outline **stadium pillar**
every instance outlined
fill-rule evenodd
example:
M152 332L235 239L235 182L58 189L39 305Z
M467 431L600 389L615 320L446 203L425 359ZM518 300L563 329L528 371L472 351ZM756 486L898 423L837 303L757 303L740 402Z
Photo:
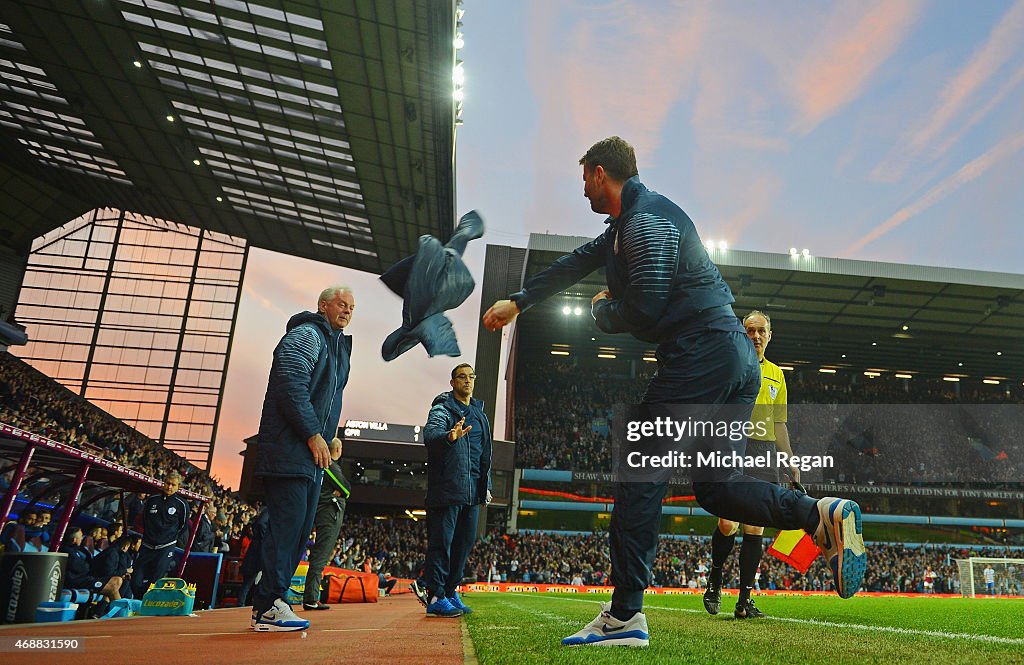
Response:
M75 479L75 483L67 498L65 507L60 520L53 534L50 550L55 551L59 550L64 535L78 501L83 486L87 475L92 465L85 461Z
M118 212L117 228L110 249L104 281L100 296L99 303L96 309L96 316L79 393L83 398L87 398L87 390L92 371L96 351L102 329L102 321L111 284L114 274L119 244L125 220L125 211L121 208ZM99 209L94 209L92 213L92 219L90 223L90 247L92 242L92 234L96 224Z
M0 506L0 524L6 524L13 504L18 494L35 450L35 444L29 443L22 454L21 458L12 478L7 492L4 497L3 502Z
M205 511L207 502L205 500L199 502L198 512L196 514L196 519L192 521L190 529L190 534L180 562L175 575L180 578L182 575L192 546L194 541L201 518Z
M509 516L507 526L507 531L514 534L517 530L517 524L519 497L519 491L522 472L522 469L514 469L512 490L509 501Z

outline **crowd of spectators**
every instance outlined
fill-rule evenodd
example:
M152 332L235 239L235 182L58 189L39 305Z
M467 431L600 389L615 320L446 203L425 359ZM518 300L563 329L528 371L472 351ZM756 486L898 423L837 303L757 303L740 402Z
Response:
M175 470L184 478L182 487L212 498L210 505L217 509L214 517L215 551L238 553L239 542L258 509L239 500L206 472L100 409L9 353L0 353L0 421L89 452L113 462L157 478ZM125 521L130 529L139 532L142 527L142 500L146 495L127 493L122 506L119 494L114 494L88 505L85 512L102 521ZM61 488L40 495L35 489L44 490L51 480L43 474L23 489L23 495L37 498L38 502L56 505L62 503ZM30 547L36 538L46 548L52 525L43 534L26 538ZM0 474L0 492L8 487L13 471ZM30 466L27 477L35 477L37 469Z
M789 394L817 406L791 409L791 429L816 432L812 446L834 455L855 472L828 480L851 482L889 481L895 469L913 483L928 479L929 468L940 469L951 482L978 479L964 461L979 439L1008 456L993 468L1012 469L1024 452L1015 440L1001 445L1024 427L1001 412L972 410L968 416L955 408L960 403L991 405L1017 401L998 391L955 394L947 388L935 392L922 381L910 393L906 387L882 382L845 385L794 375ZM253 525L259 508L240 501L209 475L8 354L0 354L0 420L80 448L158 478L175 469L185 478L182 486L213 498L207 519L214 536L205 548L242 559L253 540ZM649 376L621 376L612 370L559 362L522 369L516 388L517 467L610 471L608 442L612 403L639 401ZM478 580L605 585L611 572L605 533L587 535L490 532L478 542L467 567L467 578ZM426 547L425 521L348 515L329 565L411 579L418 574ZM929 591L956 593L960 587L954 559L970 556L1007 556L1000 551L964 551L959 548L889 545L876 547L864 588L870 591L924 591L927 576ZM702 588L711 556L708 539L663 537L654 569L654 586ZM127 494L123 505L117 495L91 505L91 515L112 525L115 535L99 525L79 534L81 548L96 559L124 533L141 530L143 495ZM885 425L871 429L857 430L866 417L860 405L919 403L934 432L917 434L940 442L934 446L920 446L894 455L896 442L912 435L908 429L919 426L895 415ZM772 557L765 557L757 578L760 589L827 590L830 577L819 558L804 576ZM53 516L47 510L26 510L3 534L5 548L46 551L53 530ZM736 586L738 571L732 561L725 568L726 584ZM1019 478L1004 474L992 479L1019 483ZM59 503L60 495L38 498ZM130 564L130 554L117 561Z
M789 376L789 432L797 455L832 455L834 466L807 474L805 480L897 484L1017 484L1024 473L1024 444L1016 434L1024 428L1024 412L1021 397L987 385L951 389L946 381L879 379L854 382L841 378L824 379L801 372ZM613 404L639 401L649 378L643 372L634 377L614 374L615 368L556 361L542 365L526 365L517 376L515 430L518 467L612 472L612 456L609 435Z
M521 531L514 535L491 530L476 543L466 569L466 581L608 586L611 569L606 533L566 534ZM912 546L889 544L872 546L872 563L863 586L866 591L920 593L960 593L960 582L956 560L979 556L1021 558L1021 553L1004 548L937 545ZM362 570L368 560L373 562L373 571L396 577L415 578L421 564L426 541L425 523L399 519L382 520L366 517L347 519L331 565ZM654 586L704 589L711 559L710 538L682 538L662 536L653 570ZM765 555L758 572L758 588L764 590L831 591L831 575L819 556L804 575L779 559ZM738 563L735 556L726 563L723 580L729 589L738 586ZM1024 590L1007 581L1009 592L1024 595Z
M552 534L523 532L517 535L493 535L477 544L467 570L480 581L600 585L608 584L610 569L606 534ZM971 557L1021 557L1021 553L1002 548L965 548L961 546L930 545L912 547L904 545L874 545L871 552L872 562L863 586L865 591L921 593L960 593L960 582L956 560ZM684 539L662 536L653 570L653 586L704 589L711 561L710 538ZM822 558L818 557L804 575L779 559L765 555L758 570L758 587L762 590L831 590L831 577ZM726 562L723 579L727 588L737 588L739 580L738 561L733 557ZM1006 588L1016 595L1024 594L1019 581L1007 580ZM927 577L931 586L924 585Z
M648 377L631 378L613 373L613 368L578 367L566 362L553 361L549 364L521 367L516 386L515 439L517 443L517 466L522 468L571 469L598 471L611 471L611 456L608 440L613 404L638 402L642 396Z

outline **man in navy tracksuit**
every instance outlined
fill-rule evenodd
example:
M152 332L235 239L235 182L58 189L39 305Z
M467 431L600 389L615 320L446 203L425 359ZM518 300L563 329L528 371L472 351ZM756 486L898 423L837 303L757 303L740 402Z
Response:
M451 391L438 395L433 401L424 430L424 440L428 452L426 508L427 512L428 546L423 576L427 617L456 617L472 611L462 603L456 590L462 580L465 566L476 537L479 505L491 502L491 481L490 472L492 452L491 428L482 401L472 397L476 377L471 365L459 364L451 373Z
M150 584L166 576L171 566L173 551L179 540L183 540L189 523L189 506L181 496L176 493L180 485L181 477L178 473L173 471L164 478L164 487L162 493L149 496L143 504L143 535L142 546L134 568L131 584L132 592L135 598L141 599Z
M254 593L252 627L259 632L304 630L310 622L295 616L286 600L286 593L312 529L324 471L331 463L331 449L341 446L336 434L342 406L342 393L349 377L351 340L343 331L350 321L355 307L354 295L348 287L330 287L319 295L317 313L305 312L292 316L287 325L287 332L275 349L258 435L257 475L263 478L268 519L267 532L262 544L262 577Z
M582 158L584 193L594 212L608 215L605 232L527 280L522 291L494 304L483 317L484 326L493 331L507 324L531 306L566 289L601 267L606 268L608 288L592 298L592 313L599 328L606 333L629 333L642 340L657 343L658 370L648 386L642 403L703 405L746 415L734 419L747 421L760 386L759 358L732 309L733 295L706 251L689 216L667 198L647 189L639 180L633 147L617 136L595 143ZM804 530L814 536L832 569L837 592L845 598L858 591L866 563L859 506L851 501L829 497L816 501L800 493L746 476L734 468L692 468L694 492L700 505L717 516L741 523ZM564 639L563 644L611 644L646 646L650 638L642 607L644 590L650 585L666 482L619 482L610 528L613 598L594 621L575 634ZM695 444L728 454L734 445L725 437L698 440Z

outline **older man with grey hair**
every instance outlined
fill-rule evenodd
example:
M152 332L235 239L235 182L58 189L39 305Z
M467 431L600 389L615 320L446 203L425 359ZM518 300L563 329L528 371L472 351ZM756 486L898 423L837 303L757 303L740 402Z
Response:
M341 445L336 435L342 404L342 393L349 377L351 338L343 332L350 321L355 307L354 297L349 287L335 286L323 290L318 299L316 313L305 311L290 318L284 336L275 349L257 440L257 475L263 478L269 527L262 544L262 576L254 596L252 626L257 632L294 631L307 629L310 622L295 615L286 599L288 587L311 532L324 472L331 462L332 450Z

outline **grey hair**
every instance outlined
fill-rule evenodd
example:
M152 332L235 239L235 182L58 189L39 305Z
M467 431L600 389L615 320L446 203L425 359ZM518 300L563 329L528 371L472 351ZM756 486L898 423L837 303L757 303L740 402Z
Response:
M320 302L326 301L329 302L335 298L340 293L352 293L352 289L350 287L342 285L336 285L324 289L320 294L317 301L318 307Z
M172 471L166 475L164 479L166 483L166 481L176 481L180 485L183 480L181 474L176 471Z
M771 319L769 315L757 309L751 311L743 317L742 321L745 326L747 320L753 316L758 315L762 317L766 320L768 330L771 330Z

